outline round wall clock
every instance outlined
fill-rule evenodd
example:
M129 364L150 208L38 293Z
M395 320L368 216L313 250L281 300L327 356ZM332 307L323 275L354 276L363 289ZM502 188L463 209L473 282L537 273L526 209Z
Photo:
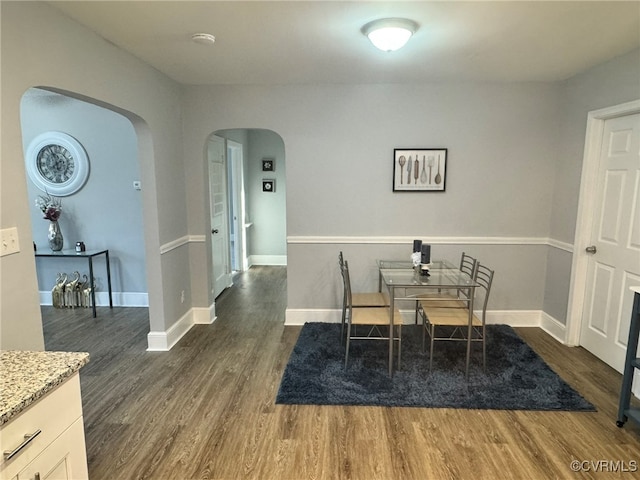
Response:
M85 183L89 174L89 162L87 154L81 144L74 138L67 134L60 132L45 132L34 138L29 145L25 158L28 175L38 188L54 196L68 196L78 191Z

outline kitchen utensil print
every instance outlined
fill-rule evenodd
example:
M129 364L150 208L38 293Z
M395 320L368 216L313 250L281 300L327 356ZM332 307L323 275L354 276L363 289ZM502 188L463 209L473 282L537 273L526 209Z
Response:
M413 165L411 156L409 156L407 167L407 172L408 170L407 177L407 184L409 184L411 183L412 165Z
M429 170L428 183L431 184L432 184L432 169L434 165L435 161L434 156L430 155L428 158L428 166Z
M403 184L403 170L405 163L406 165L406 159L403 155L399 157L398 162L400 166L401 170L400 175L400 183Z
M414 183L417 185L420 172L419 165L419 161L416 154L416 158L414 168Z
M420 178L422 184L426 184L427 180L426 165L426 159L424 155L423 154L423 159L422 170Z
M438 155L437 172L437 173L435 177L435 181L436 185L439 185L442 181L442 177L440 173L440 155Z

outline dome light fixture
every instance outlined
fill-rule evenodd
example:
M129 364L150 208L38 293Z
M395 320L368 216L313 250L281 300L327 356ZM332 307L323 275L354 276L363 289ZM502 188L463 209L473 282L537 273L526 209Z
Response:
M211 34L205 33L196 33L191 36L192 42L193 40L196 44L197 43L205 45L213 45L215 42L215 36Z
M404 46L410 38L418 29L418 24L412 20L400 18L386 18L372 21L363 26L361 30L364 35L379 49L387 52L397 50Z

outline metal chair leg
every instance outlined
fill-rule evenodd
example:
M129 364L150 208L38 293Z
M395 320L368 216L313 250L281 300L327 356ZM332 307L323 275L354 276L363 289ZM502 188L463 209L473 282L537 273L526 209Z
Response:
M345 365L344 367L346 371L348 364L349 351L350 345L351 325L349 324L348 323L347 328L346 344L345 351Z
M432 370L433 355L434 347L434 340L435 328L433 324L431 324L430 327L430 352L429 369L430 373Z
M398 325L398 371L401 367L401 356L402 338L402 334L401 330L402 326Z
M487 373L486 372L486 338L484 325L483 324L482 331L482 338L483 358L483 372Z

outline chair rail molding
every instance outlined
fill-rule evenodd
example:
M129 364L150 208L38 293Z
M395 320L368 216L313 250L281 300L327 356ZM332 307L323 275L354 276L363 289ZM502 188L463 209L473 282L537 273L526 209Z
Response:
M171 241L160 246L160 253L161 255L169 252L182 246L186 245L190 243L205 243L206 239L205 235L187 235Z
M287 243L292 244L381 244L396 245L411 244L415 238L421 238L424 243L446 245L545 245L573 253L573 245L562 241L546 237L519 237L487 236L427 236L415 235L410 237L408 236L287 236Z

